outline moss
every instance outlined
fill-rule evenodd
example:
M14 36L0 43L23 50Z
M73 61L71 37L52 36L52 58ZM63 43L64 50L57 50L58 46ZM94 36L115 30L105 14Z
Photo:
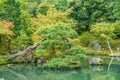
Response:
M0 59L0 65L7 64L7 60L5 59Z

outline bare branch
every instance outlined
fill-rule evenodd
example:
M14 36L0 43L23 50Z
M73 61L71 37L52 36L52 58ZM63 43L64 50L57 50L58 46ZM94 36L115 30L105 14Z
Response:
M17 57L18 56L27 54L34 49L38 47L41 43L42 42L47 39L44 39L40 40L40 41L36 43L31 46L28 47L24 50L20 52L18 52L15 54L11 55L8 59L9 60L11 60Z

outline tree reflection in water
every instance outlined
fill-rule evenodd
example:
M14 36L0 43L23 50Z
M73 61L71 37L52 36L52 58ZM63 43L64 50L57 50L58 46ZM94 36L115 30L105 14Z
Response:
M90 67L85 66L80 69L67 70L63 69L58 70L48 69L43 69L39 67L38 67L35 65L24 64L20 65L19 64L17 65L17 64L12 67L13 68L8 68L5 66L0 66L0 78L3 78L3 80L109 80L107 79L112 80L120 80L119 77L120 79L119 75L120 73L119 69L120 65L113 65L112 63L109 73L107 71L108 66L104 66L104 65L100 67L101 66L93 67L94 66Z

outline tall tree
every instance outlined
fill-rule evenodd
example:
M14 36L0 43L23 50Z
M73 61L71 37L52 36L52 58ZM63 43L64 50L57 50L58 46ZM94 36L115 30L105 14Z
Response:
M0 18L14 23L15 26L14 29L13 29L15 33L18 33L20 28L21 27L18 27L20 23L19 24L20 19L19 21L19 17L21 14L20 7L20 3L15 1L16 0L7 0L3 1L3 2L1 6L2 8L0 10Z
M93 25L92 26L91 31L96 37L100 42L104 42L108 44L107 45L111 53L113 53L113 52L110 45L110 40L114 38L115 34L114 33L114 28L115 30L114 24L110 23L100 22L102 23L97 23Z
M1 54L6 54L7 52L7 50L8 52L10 48L9 39L10 39L12 35L14 35L13 31L12 30L14 26L12 22L4 21L0 21L0 48L1 46L0 50Z
M31 22L31 18L30 14L26 13L28 12L23 9L22 8L21 2L16 0L3 0L1 6L2 8L0 10L0 18L5 20L13 22L15 27L14 27L13 31L15 35L12 37L12 41L11 39L9 39L8 44L12 46L12 48L16 49L20 49L22 48L23 50L23 45L22 47L23 44L27 46L30 44L32 44L31 40L30 39L31 37L30 36L32 32L32 30L30 29L32 25ZM23 39L26 41L28 38L30 41L31 42L24 43ZM19 45L20 42L21 44L21 46L13 46L15 45ZM27 38L24 39L24 37L25 37ZM23 35L25 36L23 37L22 35ZM20 39L22 40L17 40ZM24 33L22 34L20 33Z
M76 20L77 20L78 23L77 28L78 26L77 30L79 34L80 33L87 30L88 32L90 29L90 25L91 25L97 22L104 22L102 21L110 22L114 22L115 20L115 18L114 18L112 10L114 9L114 2L110 0L109 1L103 0L74 0L70 2L70 8L72 5L74 9L73 10L70 15L70 17L71 17Z
M46 15L40 14L37 15L37 18L33 18L33 23L35 24L33 28L34 32L41 28L48 27L57 23L62 23L60 22L64 23L68 23L72 25L73 26L75 26L72 28L75 28L76 24L76 20L75 22L74 20L69 18L68 16L72 9L72 8L69 9L65 12L60 12L58 11L54 8L50 7L47 11L47 14ZM34 36L33 34L33 39L36 40L37 40L37 38L36 33Z

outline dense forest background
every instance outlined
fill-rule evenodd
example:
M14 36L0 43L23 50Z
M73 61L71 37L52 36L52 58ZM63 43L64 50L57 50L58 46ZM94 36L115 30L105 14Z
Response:
M91 49L93 45L92 43L96 41L100 43L104 46L105 46L108 41L111 42L111 40L119 40L120 36L120 4L119 6L120 2L119 0L0 0L0 55L10 55L23 50L27 48L29 46L34 44L34 43L39 41L44 38L46 40L42 42L40 46L36 49L33 51L34 55L39 56L43 56L48 58L55 57L59 57L59 61L61 62L61 56L62 58L68 55L76 55L74 56L65 57L67 58L80 57L81 55L86 53L86 50L82 47L86 47L87 49Z

